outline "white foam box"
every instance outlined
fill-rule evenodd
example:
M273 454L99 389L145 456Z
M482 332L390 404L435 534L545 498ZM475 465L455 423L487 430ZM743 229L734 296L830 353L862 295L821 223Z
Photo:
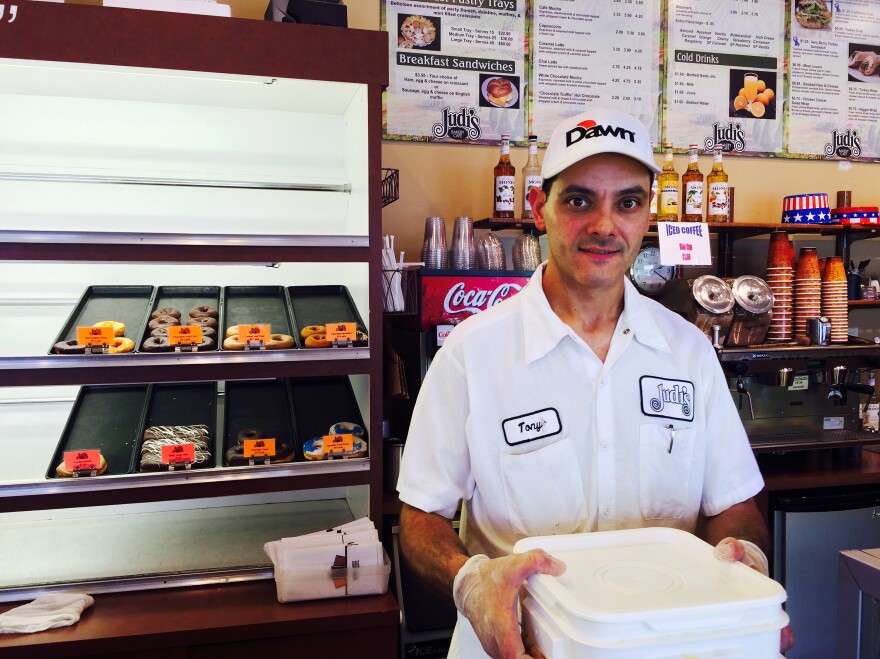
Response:
M547 659L658 659L779 658L780 631L789 621L781 606L786 598L784 589L777 583L741 563L722 562L713 555L713 547L690 533L670 528L645 528L628 530L527 538L515 543L516 554L540 547L567 564L567 571L559 577L535 574L527 580L521 600L523 624Z
M330 565L321 570L285 570L275 569L276 594L279 602L289 602L318 599L334 598L385 593L388 588L390 569L390 559L383 549L383 564L364 567L346 567L334 568Z

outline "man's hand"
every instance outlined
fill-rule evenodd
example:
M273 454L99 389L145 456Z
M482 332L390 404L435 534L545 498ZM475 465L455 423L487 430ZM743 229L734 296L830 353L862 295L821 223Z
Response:
M753 543L746 541L742 541L732 537L727 537L720 541L713 551L717 559L733 562L741 562L769 577L768 562L763 552ZM783 653L794 646L794 638L790 623L781 630L780 645L780 652Z
M525 652L517 616L517 600L522 583L530 574L539 573L558 576L565 572L565 564L539 549L520 554L514 554L492 560L483 555L471 557L462 567L455 578L453 594L456 607L470 622L485 652L494 659L522 659L529 656Z

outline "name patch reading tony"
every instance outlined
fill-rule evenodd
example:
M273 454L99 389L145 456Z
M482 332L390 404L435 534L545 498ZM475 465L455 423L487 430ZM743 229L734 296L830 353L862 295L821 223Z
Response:
M555 435L561 433L561 423L558 412L553 408L547 408L541 410L510 418L503 421L502 425L506 443L511 446Z
M641 405L643 414L649 416L692 421L694 417L694 384L689 381L649 376L641 376L640 381Z

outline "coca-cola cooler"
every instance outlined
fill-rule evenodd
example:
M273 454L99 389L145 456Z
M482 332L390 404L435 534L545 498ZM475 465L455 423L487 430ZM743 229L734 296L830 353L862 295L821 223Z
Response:
M385 418L389 421L385 452L385 489L391 493L395 490L400 457L404 449L412 412L421 384L434 356L455 326L469 316L484 310L519 292L533 273L520 271L462 271L421 269L412 273L412 280L403 283L408 300L407 311L402 313L385 313L385 351L386 373ZM386 519L393 541L394 585L402 612L400 643L400 657L445 657L456 618L455 607L450 597L439 594L424 584L408 566L398 550L396 518Z

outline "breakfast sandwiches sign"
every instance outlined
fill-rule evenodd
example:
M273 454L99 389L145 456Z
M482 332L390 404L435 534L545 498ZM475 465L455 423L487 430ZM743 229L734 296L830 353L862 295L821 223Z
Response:
M384 131L387 137L415 140L497 143L502 134L509 134L514 142L526 139L527 96L527 74L525 66L526 0L383 0L381 9L383 29L389 34L390 74L384 117Z

